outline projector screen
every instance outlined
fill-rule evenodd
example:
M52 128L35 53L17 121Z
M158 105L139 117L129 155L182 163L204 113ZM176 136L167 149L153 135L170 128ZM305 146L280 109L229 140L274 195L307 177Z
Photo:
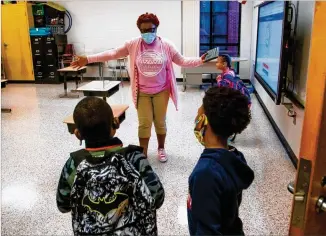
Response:
M255 73L259 79L263 80L275 97L279 92L280 74L281 66L283 31L284 20L285 12L285 3L282 1L277 1L269 3L265 5L260 6L258 16L258 24L257 41L256 54Z

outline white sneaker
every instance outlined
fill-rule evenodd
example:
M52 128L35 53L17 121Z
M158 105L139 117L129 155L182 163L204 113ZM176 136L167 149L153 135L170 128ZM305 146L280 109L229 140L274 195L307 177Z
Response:
M158 159L160 162L165 163L168 159L167 155L166 154L165 149L161 148L159 149L158 150Z

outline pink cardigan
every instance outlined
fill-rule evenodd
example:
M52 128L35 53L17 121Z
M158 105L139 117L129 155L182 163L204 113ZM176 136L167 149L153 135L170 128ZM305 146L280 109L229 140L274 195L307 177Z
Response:
M115 49L92 55L87 57L89 63L99 62L103 62L116 59L123 57L130 56L130 82L131 84L133 101L137 109L138 93L138 71L136 67L136 58L142 38L138 36L138 38L125 42L125 44ZM163 49L167 58L167 79L170 83L170 96L173 101L176 108L178 111L177 87L175 75L173 69L172 62L182 67L194 67L198 66L202 64L201 58L188 58L184 57L178 52L176 48L172 43L165 39L161 38L163 45Z

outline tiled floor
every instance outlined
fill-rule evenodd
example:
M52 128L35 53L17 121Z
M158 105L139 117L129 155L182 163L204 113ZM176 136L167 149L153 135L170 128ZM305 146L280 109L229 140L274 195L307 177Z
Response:
M70 115L79 99L71 99L57 98L63 89L63 85L9 84L2 92L2 106L12 107L12 114L1 114L1 167L2 213L1 222L3 235L72 235L70 214L62 214L56 209L55 196L58 179L63 165L68 157L69 153L80 148L79 143L76 138L68 133L67 128L62 122L65 116ZM243 220L246 234L251 235L282 235L287 234L291 203L291 195L287 192L286 185L294 178L295 170L286 153L256 99L253 98L252 114L253 118L251 123L245 132L237 137L236 145L245 155L249 164L255 170L255 180L251 187L245 192L240 214ZM169 104L167 124L168 128L167 149L170 159L166 164L162 164L157 161L155 156L156 140L154 136L150 143L150 162L163 182L166 193L165 203L158 212L159 235L188 235L186 211L187 179L201 152L202 148L193 136L193 121L204 93L195 87L179 93L180 103L180 110L176 112L172 103ZM118 132L118 136L127 144L132 143L137 145L137 121L136 110L131 106L127 113L127 117ZM113 103L130 103L130 88L126 86L108 100ZM73 83L68 86L73 87Z

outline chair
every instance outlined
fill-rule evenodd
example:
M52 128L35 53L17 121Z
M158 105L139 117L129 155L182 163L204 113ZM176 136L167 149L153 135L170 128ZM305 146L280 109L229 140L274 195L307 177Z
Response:
M129 75L126 63L127 59L126 57L122 58L117 59L117 63L118 65L116 67L117 71L118 69L120 73L119 74L120 79L122 82L123 78L122 75L122 70L124 70L127 74L127 78L130 78Z
M123 80L123 75L122 71L124 70L127 74L128 78L130 78L129 75L128 69L127 68L127 64L126 62L127 58L118 58L120 59L109 61L107 63L107 67L112 73L112 78L113 76L114 80L118 80L118 76L121 83ZM122 82L121 85L123 86ZM119 77L118 75L119 72Z
M74 45L72 44L67 44L62 46L63 48L63 54L59 55L59 58L60 68L65 68L63 67L69 66L74 59L75 52L74 51Z
M115 80L117 80L117 68L116 70L117 65L117 61L116 60L112 60L107 62L106 62L108 70L111 72L112 72L112 78Z
M123 73L121 72L125 71L127 73L127 77L130 78L129 75L128 68L127 70L127 65L126 61L127 59L126 57L124 58L120 58L116 60L109 61L108 64L108 68L112 73L115 80L118 80L118 77L122 83L123 77ZM118 71L119 72L119 76L118 75Z

